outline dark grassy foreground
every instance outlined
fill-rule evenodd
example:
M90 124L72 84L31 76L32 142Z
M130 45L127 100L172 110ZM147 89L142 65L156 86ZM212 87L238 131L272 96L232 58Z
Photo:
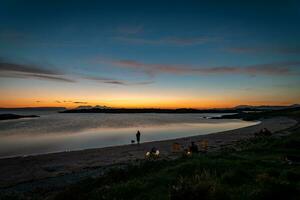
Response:
M187 200L192 199L241 199L245 200L256 199L286 199L300 199L300 128L299 125L287 131L291 133L284 136L261 137L239 142L237 145L223 149L222 151L205 154L194 155L190 157L173 160L145 161L134 165L129 165L126 169L114 168L101 178L90 178L74 185L69 186L59 191L54 192L49 190L45 191L36 191L30 194L22 195L26 199L31 196L29 199L50 199L61 200L70 199L74 200L79 199L105 199L109 200L118 199L153 199L157 200L162 199L183 199ZM299 121L299 111L295 112L288 112L287 116L294 117Z
M140 165L130 166L126 169L116 169L111 171L102 178L93 179L89 179L67 188L63 191L56 195L54 199L156 199L227 199L300 199L300 128L298 127L289 130L291 134L280 137L266 137L254 138L247 141L242 141L234 147L229 147L219 152L197 155L187 158L182 158L170 161L150 161L141 163ZM299 121L299 109L289 109L291 110L249 114L247 117L252 119L264 117L287 116L295 118Z
M167 161L145 162L137 166L130 166L126 170L116 169L111 171L102 178L92 179L88 179L80 183L67 188L63 191L56 195L54 199L153 199L233 199L300 199L300 167L299 163L288 163L285 158L297 158L300 154L300 129L292 131L292 134L283 138L259 138L242 142L235 148L243 148L238 151L228 148L221 152L217 153L210 153L206 155L195 155L189 158L183 158L171 161Z

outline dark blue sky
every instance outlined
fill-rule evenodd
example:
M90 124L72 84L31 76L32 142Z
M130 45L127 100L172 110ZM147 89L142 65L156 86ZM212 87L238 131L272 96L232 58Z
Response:
M189 1L51 1L9 0L0 2L0 90L8 96L0 103L4 106L21 106L21 100L26 105L38 106L36 102L45 102L44 105L71 100L79 100L93 104L103 104L121 106L153 106L158 105L167 107L171 100L170 107L185 106L189 107L228 106L242 103L255 104L283 104L296 103L299 98L300 36L300 5L299 1ZM20 91L19 95L11 93L11 91Z

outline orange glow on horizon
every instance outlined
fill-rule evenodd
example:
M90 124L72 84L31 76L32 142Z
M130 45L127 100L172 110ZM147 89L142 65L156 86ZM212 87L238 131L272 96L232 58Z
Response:
M104 87L100 88L92 86L79 88L69 87L48 86L45 88L38 82L28 88L11 87L0 90L1 97L0 102L0 107L10 108L23 107L65 107L69 109L87 105L94 106L98 105L103 106L119 108L170 108L168 109L185 108L205 109L214 108L231 108L240 105L251 105L255 106L262 105L289 105L298 103L300 96L295 90L276 90L260 89L258 93L256 90L220 90L200 89L196 91L186 88L172 89L163 87L159 89L150 87L145 88L134 87L130 87L126 89L117 87Z
M0 100L0 107L8 108L27 107L65 107L69 109L75 108L79 106L94 106L98 105L119 108L170 108L168 109L185 108L205 109L214 108L231 108L240 105L251 105L255 106L262 105L289 105L297 103L298 96L282 97L278 97L275 93L274 95L266 93L266 95L245 93L214 93L207 91L202 91L201 96L197 93L183 93L187 91L175 92L156 91L132 92L117 91L108 93L85 90L75 92L65 90L61 91L55 90L45 92L40 90L35 91L29 90L2 90L1 93L4 94Z
M189 108L201 109L222 108L231 108L240 105L250 105L254 106L263 105L290 105L294 102L278 102L256 101L249 101L249 102L233 100L228 101L200 100L184 100L180 99L167 101L163 101L158 99L140 99L136 100L128 99L119 99L100 101L89 101L85 103L73 103L76 102L82 102L80 101L71 101L66 102L57 100L55 101L47 101L43 100L39 101L34 101L26 99L21 100L14 100L6 101L0 100L0 107L5 108L10 108L33 107L64 107L70 109L75 108L79 106L94 106L98 105L101 106L105 106L117 108L160 108L164 109Z

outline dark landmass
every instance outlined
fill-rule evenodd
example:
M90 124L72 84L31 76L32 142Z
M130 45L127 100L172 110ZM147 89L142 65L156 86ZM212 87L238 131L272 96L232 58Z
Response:
M257 106L245 105L241 105L234 107L234 109L243 110L279 110L291 108L300 108L300 104L291 104L293 105L285 106L273 106L265 105Z
M209 109L205 110L193 109L184 108L180 109L163 109L149 108L141 109L121 108L112 108L108 109L96 108L93 108L89 109L76 109L61 111L61 113L229 113L236 112L236 110L228 109Z
M237 116L244 116L244 112L249 111L247 112L262 111L272 111L290 109L296 109L300 108L300 104L293 104L295 105L285 106L253 106L243 105L237 106L233 108L226 108L204 109L183 108L175 109L170 109L148 108L114 108L99 106L94 107L88 106L79 106L78 108L74 109L60 111L60 113L175 113L173 114L180 113L232 113L236 113L241 114Z
M224 115L220 117L215 117L212 119L240 119L248 121L257 120L265 118L269 118L279 116L285 116L292 117L299 116L300 114L300 107L291 107L293 108L288 108L277 110L254 112L256 111L250 112L243 111L241 112L237 112L237 114L229 115Z
M21 108L0 108L0 111L57 111L55 112L60 111L67 109L64 107L23 107Z
M34 115L24 115L8 114L0 114L0 120L11 120L15 119L28 118L35 118L40 116Z

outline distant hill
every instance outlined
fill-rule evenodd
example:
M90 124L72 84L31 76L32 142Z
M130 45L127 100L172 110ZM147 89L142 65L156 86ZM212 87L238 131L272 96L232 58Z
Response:
M78 110L79 109L95 109L93 108L98 109L111 109L111 107L97 105L93 107L94 106L88 105L82 105L84 106L79 106L76 108L74 108Z
M233 108L233 109L242 110L280 110L290 108L296 108L300 107L300 104L292 104L294 105L284 106L272 106L264 105L258 106L244 105L240 105Z
M300 104L292 104L294 105L286 106L272 106L264 105L258 106L244 105L240 105L233 108L223 108L217 109L219 108L211 109L198 109L188 108L170 109L148 108L114 108L103 106L93 106L95 107L88 105L84 106L80 106L74 109L72 109L61 111L61 113L239 113L245 111L264 111L281 110L291 108L300 108Z
M267 110L263 110L251 112L245 112L240 110L237 114L229 115L224 115L220 117L214 117L214 119L234 119L253 120L258 120L264 118L268 118L282 116L286 117L299 118L300 116L300 106L292 106L294 107L288 106L290 107L286 107L283 109Z

